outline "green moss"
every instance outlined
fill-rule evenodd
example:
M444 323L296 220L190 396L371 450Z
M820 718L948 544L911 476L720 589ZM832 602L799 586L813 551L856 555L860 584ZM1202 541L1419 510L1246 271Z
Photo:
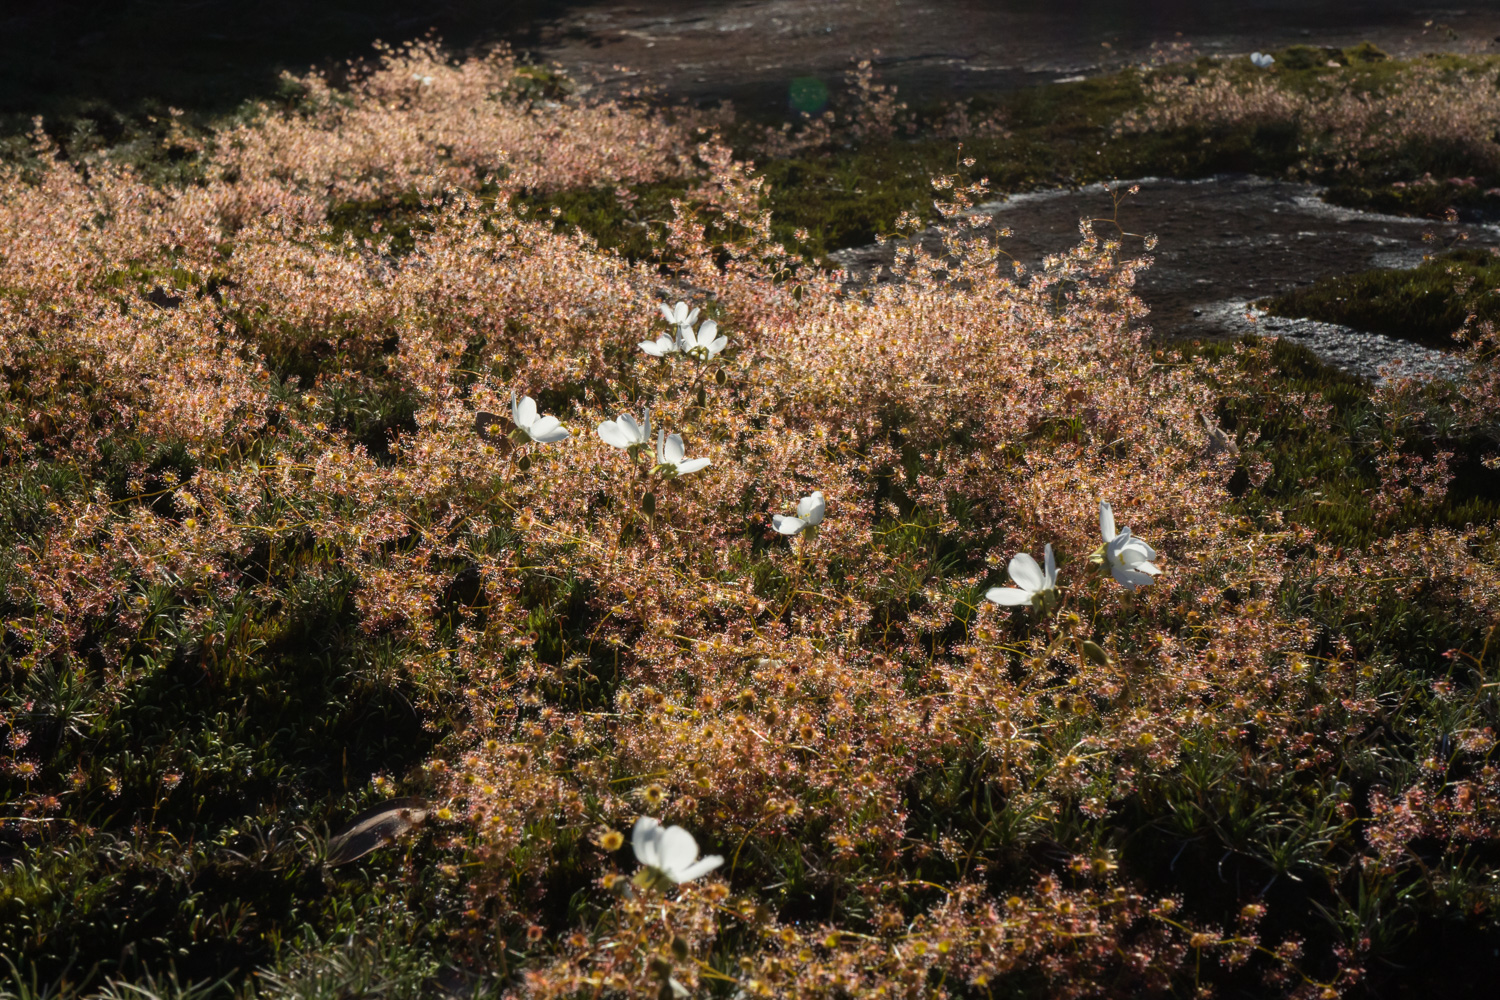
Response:
M1378 269L1321 279L1312 285L1257 303L1275 316L1310 318L1445 348L1455 347L1453 335L1472 313L1480 322L1500 320L1500 299L1494 292L1500 285L1500 258L1484 250L1466 249L1436 255L1414 268L1394 270Z
M1481 187L1475 177L1452 177L1428 183L1409 183L1398 181L1389 183L1361 184L1344 181L1329 187L1322 198L1332 204L1373 211L1414 217L1441 218L1452 208L1463 221L1484 221L1500 215L1500 196L1493 187Z
M514 204L533 217L539 219L552 218L556 227L565 230L577 229L594 238L604 250L617 250L630 259L645 259L653 255L652 234L673 218L672 200L686 198L693 182L683 179L673 179L630 186L630 204L621 201L614 185L553 192L523 192L514 198Z
M1244 471L1237 478L1237 509L1256 519L1279 518L1314 529L1325 543L1349 547L1367 546L1372 540L1423 526L1463 527L1500 521L1500 474L1483 466L1478 460L1494 447L1488 439L1472 435L1444 433L1438 425L1424 437L1403 442L1402 453L1430 457L1439 449L1453 452L1453 480L1442 503L1379 515L1372 502L1382 489L1375 457L1406 431L1389 426L1374 405L1369 384L1323 364L1311 351L1283 340L1274 343L1269 354L1274 373L1264 390L1223 404L1219 414L1224 426L1244 440L1259 434L1259 442L1246 452L1245 469L1255 459L1270 463L1270 475L1252 489ZM1311 408L1295 402L1299 397L1330 408L1326 418L1313 417ZM1199 353L1202 349L1186 348L1184 354ZM1441 410L1443 402L1435 398L1433 406Z

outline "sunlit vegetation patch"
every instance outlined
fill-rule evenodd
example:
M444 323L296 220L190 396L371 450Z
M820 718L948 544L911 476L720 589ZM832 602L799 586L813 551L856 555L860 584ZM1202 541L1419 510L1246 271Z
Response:
M1204 145L1244 142L1287 158L1288 171L1330 185L1329 200L1348 205L1437 216L1454 204L1466 211L1492 214L1500 204L1495 189L1500 176L1496 90L1500 64L1494 57L1426 56L1411 60L1389 59L1376 48L1368 45L1346 49L1296 46L1275 54L1275 62L1264 70L1245 60L1200 60L1191 67L1173 67L1144 83L1145 105L1124 115L1114 128L1120 133L1196 136Z
M1494 945L1500 778L1494 767L1500 575L1494 480L1500 389L1492 331L1472 325L1464 382L1370 388L1278 343L1169 347L1144 343L1134 261L1097 235L1020 276L998 256L971 207L994 195L963 162L923 182L947 231L941 256L907 246L888 285L852 288L785 248L772 185L725 146L651 111L532 90L521 67L497 58L453 65L424 47L394 52L350 89L310 76L293 107L266 110L210 137L186 187L98 158L79 166L47 145L0 176L0 806L0 938L15 995L474 995L530 997L1146 996L1205 991L1324 998L1386 990L1393 968L1487 976ZM893 141L894 99L868 78L851 139Z

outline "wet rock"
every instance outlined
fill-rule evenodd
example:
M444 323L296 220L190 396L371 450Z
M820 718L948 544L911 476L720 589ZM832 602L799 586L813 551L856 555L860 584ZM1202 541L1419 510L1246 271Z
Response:
M1110 185L1117 192L1138 184L1139 192L1115 205L1115 196L1102 185L1019 194L978 208L1015 233L1001 245L1032 271L1047 257L1077 243L1079 219L1092 219L1100 236L1120 238L1125 256L1143 255L1148 233L1158 237L1153 266L1140 275L1136 290L1152 311L1148 318L1154 337L1165 339L1237 336L1248 330L1297 340L1340 368L1375 379L1383 366L1399 361L1410 372L1450 375L1462 369L1461 363L1440 351L1330 324L1264 318L1254 325L1245 319L1247 303L1320 278L1378 267L1411 267L1433 249L1423 234L1434 233L1442 244L1467 231L1469 246L1500 246L1500 226L1474 226L1365 212L1324 203L1315 185L1244 176L1223 176L1194 181L1147 178ZM895 242L835 252L831 257L858 278L891 263ZM929 230L923 241L936 249L936 234Z

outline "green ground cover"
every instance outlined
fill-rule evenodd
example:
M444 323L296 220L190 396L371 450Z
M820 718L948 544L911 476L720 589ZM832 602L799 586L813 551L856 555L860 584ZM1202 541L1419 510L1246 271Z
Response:
M1500 316L1500 258L1486 250L1465 249L1436 254L1413 269L1376 269L1328 278L1268 299L1258 304L1276 316L1311 318L1449 349L1455 347L1455 336L1467 322L1492 323Z

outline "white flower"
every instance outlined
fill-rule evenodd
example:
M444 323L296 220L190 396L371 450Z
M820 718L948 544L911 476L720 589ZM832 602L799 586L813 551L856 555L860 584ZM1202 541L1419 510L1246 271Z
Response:
M597 430L599 437L612 447L627 450L650 443L650 408L645 411L644 421L640 424L629 414L622 415L614 421L606 421L600 424Z
M1111 505L1107 502L1100 501L1100 529L1105 544L1102 550L1102 559L1115 580L1131 592L1153 582L1152 578L1162 571L1152 562L1158 554L1147 542L1132 535L1128 527L1117 532Z
M633 828L632 845L638 862L678 884L692 881L723 865L723 858L718 855L708 855L698 859L699 848L692 834L678 826L663 827L657 819L641 816Z
M411 77L412 79L417 81L423 86L430 86L433 82L434 78L429 75L424 75L414 72Z
M802 498L797 505L797 515L793 517L773 515L773 528L781 534L794 535L808 527L816 527L823 520L826 508L826 503L822 491L815 491L810 495Z
M672 353L676 353L679 349L679 343L677 338L670 334L663 334L653 341L642 341L638 345L643 352L651 356L660 358Z
M1257 51L1252 53L1250 57L1251 62L1257 67L1263 69L1268 69L1275 61L1274 57L1269 54L1265 54Z
M530 440L540 443L550 443L562 440L570 436L570 430L560 425L558 418L551 416L538 417L535 401L529 396L523 396L518 403L515 393L511 393L511 414L516 427L525 432Z
M659 429L657 443L657 467L672 476L683 475L698 471L710 465L710 460L706 458L685 460L683 439L677 434L664 436L664 430Z
M1052 547L1049 542L1044 549L1045 571L1029 553L1018 553L1010 561L1008 567L1009 577L1018 586L989 588L985 596L990 601L1002 606L1040 605L1056 593L1057 569Z
M709 360L723 350L727 343L727 336L717 336L717 323L713 320L704 320L695 334L691 326L684 325L678 328L676 348L686 354L691 354L702 360Z
M697 307L690 310L685 302L680 301L670 308L664 303L660 304L661 313L666 321L679 329L683 327L691 327L696 321L700 311Z

